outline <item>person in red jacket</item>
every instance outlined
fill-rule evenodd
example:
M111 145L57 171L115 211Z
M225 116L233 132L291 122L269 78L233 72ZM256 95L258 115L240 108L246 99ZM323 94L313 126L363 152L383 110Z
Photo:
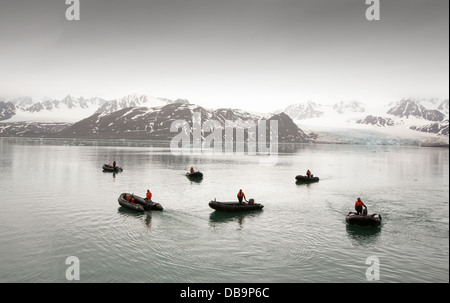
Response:
M151 201L152 199L152 193L148 190L147 189L146 197L147 201Z
M355 205L355 209L358 215L363 214L363 206L367 211L367 208L361 199L358 197L356 202Z
M244 198L246 202L247 200L244 193L243 192L241 188L237 195L239 202L240 203L242 203L242 201Z

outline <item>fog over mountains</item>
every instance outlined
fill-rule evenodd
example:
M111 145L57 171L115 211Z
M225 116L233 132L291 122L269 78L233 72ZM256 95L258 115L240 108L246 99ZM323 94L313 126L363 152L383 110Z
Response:
M8 99L0 97L0 136L77 138L100 139L125 139L170 140L175 134L170 132L170 124L176 120L185 120L191 122L194 111L202 114L202 121L215 120L224 126L225 121L247 121L278 120L280 142L324 142L384 144L423 144L448 144L449 128L449 99L417 99L411 98L390 102L378 106L368 105L358 101L343 101L327 104L310 101L291 105L275 114L256 114L237 109L224 108L220 109L207 109L183 99L173 100L165 98L150 97L145 95L132 94L115 100L105 100L101 98L88 98L68 96L60 100L47 98L38 102L26 97Z

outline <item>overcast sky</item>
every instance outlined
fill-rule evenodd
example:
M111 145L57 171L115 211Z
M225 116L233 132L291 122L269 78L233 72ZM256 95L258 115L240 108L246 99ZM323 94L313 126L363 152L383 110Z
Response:
M81 0L81 21L66 21L66 0L0 0L0 96L19 95L60 98L67 95L113 99L135 92L158 97L185 98L194 103L209 107L232 107L258 111L282 109L291 104L311 100L321 102L333 102L348 100L382 104L405 97L435 97L448 98L449 84L449 0L381 0L381 21L367 21L365 0L90 0Z

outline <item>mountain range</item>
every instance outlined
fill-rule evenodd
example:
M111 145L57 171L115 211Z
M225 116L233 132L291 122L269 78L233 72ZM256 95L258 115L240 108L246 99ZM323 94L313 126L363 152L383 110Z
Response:
M356 133L370 131L398 137L412 138L417 137L424 137L416 134L419 132L430 134L430 140L434 134L437 140L448 142L448 138L441 138L448 136L449 100L433 99L416 99L410 98L388 103L380 106L370 106L358 101L339 102L332 104L322 104L315 102L308 102L292 105L286 108L284 112L290 116L301 128L309 129L311 131L330 135L341 133L343 129Z
M291 105L284 109L272 114L254 114L238 109L223 108L219 109L208 109L190 103L184 99L172 100L165 98L150 97L145 95L132 94L121 98L107 101L101 98L75 98L70 95L60 100L48 98L36 103L30 98L25 97L10 99L0 98L0 136L17 136L102 139L109 138L159 140L169 140L175 134L170 132L170 124L176 120L192 121L193 112L200 112L204 122L209 119L218 120L223 128L225 121L250 121L255 122L274 119L279 122L279 142L327 142L368 143L368 137L382 139L375 144L383 144L384 138L399 143L404 139L422 142L435 142L448 144L449 122L449 99L416 99L410 98L387 103L383 105L370 106L358 101L343 101L327 104L310 101Z
M173 101L169 99L149 97L144 95L132 94L121 98L108 101L101 98L86 98L82 97L76 98L69 95L60 100L46 98L39 102L34 102L28 97L14 98L10 100L0 99L0 121L17 122L41 121L64 122L77 122L96 113L111 113L124 108L133 107L145 106L149 107L154 106L160 106L176 102L185 104L188 100L177 100Z
M58 138L99 139L161 140L165 141L170 140L178 133L169 131L174 121L186 121L192 126L193 117L194 113L199 113L202 121L215 120L224 130L226 121L232 121L236 132L240 128L245 129L237 121L248 121L256 125L261 121L278 121L278 143L294 143L311 142L313 139L296 125L289 116L283 113L266 118L237 109L225 109L209 110L197 105L191 104L186 100L178 100L158 99L160 106L146 107L142 105L156 104L154 99L139 97L135 99L128 98L109 102L103 102L93 114L75 123L61 122L57 123L41 122L6 122L0 123L0 136L14 136ZM270 141L270 123L266 123L266 136ZM205 131L201 132L203 138L209 134ZM221 139L225 140L225 131ZM248 129L246 134L248 140Z
M178 129L174 132L171 131L172 124L176 121L185 121L189 123L192 136L192 124L194 113L199 113L202 121L214 120L218 122L221 128L225 130L225 121L252 121L256 126L258 122L267 119L236 109L228 109L208 110L200 106L191 104L184 102L175 102L164 106L152 107L132 107L126 108L110 113L97 113L68 127L56 134L57 137L66 138L101 139L123 139L146 140L170 140L178 133L183 130ZM272 116L268 121L278 120L278 142L283 143L299 143L312 141L312 139L305 133L286 115L282 114ZM233 126L235 130L245 129L236 122ZM266 136L270 134L269 123L266 123ZM202 129L201 134L203 139L209 134ZM225 133L223 130L222 135L222 140L225 140Z

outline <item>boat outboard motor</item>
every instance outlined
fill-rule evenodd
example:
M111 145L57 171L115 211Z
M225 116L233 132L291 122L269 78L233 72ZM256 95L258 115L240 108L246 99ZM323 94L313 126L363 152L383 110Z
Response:
M249 204L252 205L255 203L254 200L255 199L249 199Z

